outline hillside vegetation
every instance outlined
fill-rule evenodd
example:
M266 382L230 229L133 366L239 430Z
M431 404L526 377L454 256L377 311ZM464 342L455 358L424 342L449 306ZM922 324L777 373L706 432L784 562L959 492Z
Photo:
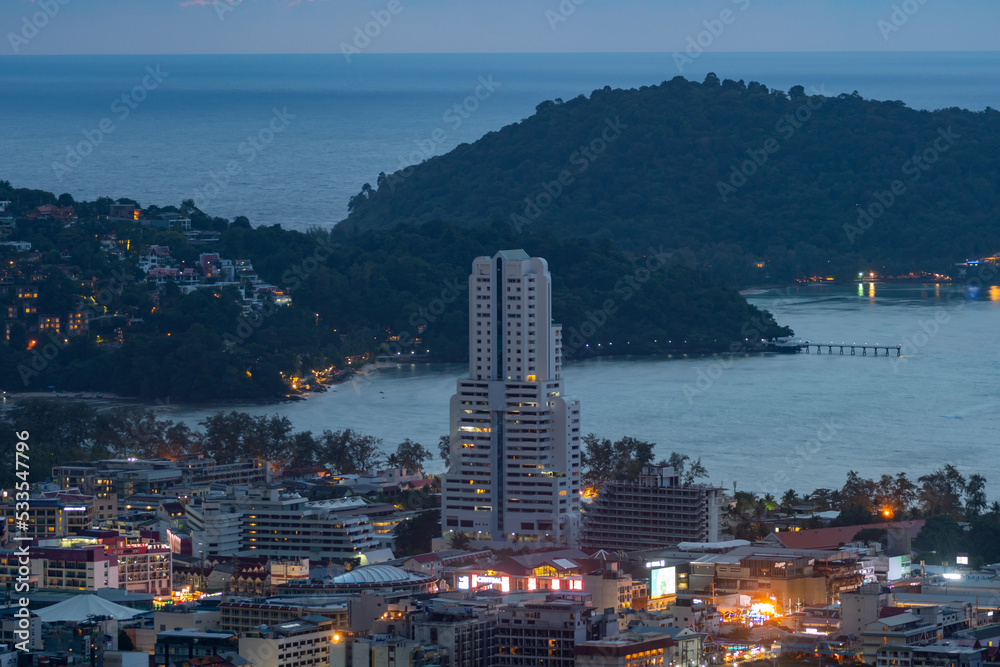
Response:
M352 199L348 218L339 225L347 232L441 219L466 227L502 221L517 228L547 230L561 237L609 238L628 251L661 244L699 262L734 285L793 279L806 275L857 276L856 271L872 269L893 273L945 269L958 260L990 254L1000 248L997 182L1000 177L1000 114L991 108L979 113L953 108L930 112L911 109L901 102L865 100L856 94L830 97L797 86L786 93L755 83L721 81L712 74L701 84L679 78L636 90L596 90L590 97L542 102L533 116L443 155L379 179Z

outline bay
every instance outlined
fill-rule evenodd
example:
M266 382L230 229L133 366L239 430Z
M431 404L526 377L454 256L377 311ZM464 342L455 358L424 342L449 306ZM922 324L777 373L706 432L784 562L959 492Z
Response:
M999 286L984 290L980 299L967 299L964 288L947 284L862 284L858 286L816 285L769 290L748 296L753 304L770 310L801 337L816 342L904 345L903 357L815 354L682 358L648 357L592 359L565 365L565 394L581 400L581 430L612 439L630 435L657 443L657 459L675 451L702 458L715 484L778 494L790 487L804 493L820 487L840 488L849 469L868 477L903 472L914 478L950 463L967 476L976 472L987 476L990 500L1000 495L1000 459L996 456L1000 391L995 378L1000 371ZM246 408L250 413L288 416L297 431L352 428L382 438L389 449L407 436L431 448L448 429L448 406L457 378L468 372L461 364L413 364L375 372L298 403ZM219 408L160 407L163 416L195 424ZM443 465L435 459L429 470L440 473Z

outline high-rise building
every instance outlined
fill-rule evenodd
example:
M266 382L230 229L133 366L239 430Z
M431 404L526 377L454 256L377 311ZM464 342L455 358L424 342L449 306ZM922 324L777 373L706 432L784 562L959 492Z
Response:
M523 250L504 250L491 257L475 258L469 282L469 378L459 379L450 407L450 468L443 478L442 530L446 537L459 532L480 540L571 543L575 538L580 506L580 455L579 402L564 396L561 378L562 354L561 326L552 322L551 278L545 259L529 257Z

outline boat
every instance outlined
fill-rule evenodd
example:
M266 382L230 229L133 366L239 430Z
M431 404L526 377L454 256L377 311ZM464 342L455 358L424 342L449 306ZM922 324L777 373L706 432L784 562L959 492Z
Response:
M763 342L764 350L768 352L772 352L784 354L792 354L801 352L803 349L808 347L809 342L797 338L787 337L777 337Z

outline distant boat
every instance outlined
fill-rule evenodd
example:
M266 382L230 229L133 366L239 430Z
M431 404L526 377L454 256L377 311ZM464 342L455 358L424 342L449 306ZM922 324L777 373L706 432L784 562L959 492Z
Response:
M808 342L797 338L787 337L777 337L763 343L765 351L787 354L791 354L798 353L808 346Z

